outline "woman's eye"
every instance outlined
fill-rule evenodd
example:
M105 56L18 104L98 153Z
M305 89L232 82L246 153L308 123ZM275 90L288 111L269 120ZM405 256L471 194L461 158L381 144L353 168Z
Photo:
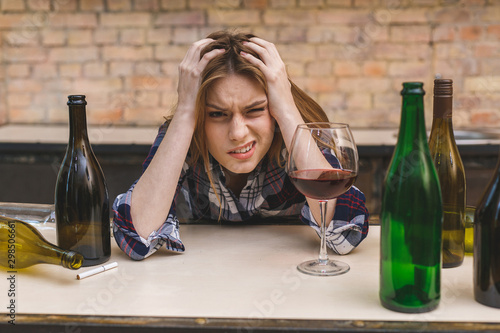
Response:
M255 108L248 111L252 113L255 112L260 112L265 111L265 108L263 107L261 108Z
M224 116L224 113L219 111L215 111L213 112L209 112L209 117L214 118L218 118Z

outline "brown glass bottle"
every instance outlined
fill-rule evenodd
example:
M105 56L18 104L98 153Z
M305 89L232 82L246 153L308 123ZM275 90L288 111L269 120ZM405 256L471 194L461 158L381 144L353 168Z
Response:
M60 265L66 268L78 270L82 264L83 258L79 253L72 251L64 250L50 243L39 233L37 229L25 222L0 215L0 246L2 250L0 253L0 265L11 270L21 269L38 264L49 264Z
M463 262L465 251L465 219L466 197L466 182L464 168L455 140L452 122L453 81L449 79L435 79L434 84L433 119L429 141L430 153L436 169L440 184L443 203L443 228L442 235L443 239L442 260L443 269L460 266Z
M69 136L69 142L66 153L58 174L55 191L55 211L58 245L62 248L79 252L84 256L83 266L90 266L100 264L107 261L111 255L109 200L105 179L101 168L91 148L87 134L86 113L86 101L84 95L69 95L68 99L70 131Z
M474 219L474 239L473 243L474 269L474 294L476 301L485 305L493 307L500 308L500 159L497 165L496 170L489 184L477 206Z

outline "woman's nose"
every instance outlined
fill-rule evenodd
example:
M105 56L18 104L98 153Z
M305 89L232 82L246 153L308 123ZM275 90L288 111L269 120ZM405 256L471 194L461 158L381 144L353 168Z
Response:
M239 116L234 116L230 123L229 134L229 138L234 141L239 141L243 139L244 139L248 132L248 130L246 122L244 118L244 117L237 115Z

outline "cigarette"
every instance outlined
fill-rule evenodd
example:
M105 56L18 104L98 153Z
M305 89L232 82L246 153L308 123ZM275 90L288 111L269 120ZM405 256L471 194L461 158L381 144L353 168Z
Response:
M90 276L92 276L105 271L108 270L115 268L119 265L118 264L117 262L113 262L108 264L97 267L81 273L77 275L77 279L80 280Z

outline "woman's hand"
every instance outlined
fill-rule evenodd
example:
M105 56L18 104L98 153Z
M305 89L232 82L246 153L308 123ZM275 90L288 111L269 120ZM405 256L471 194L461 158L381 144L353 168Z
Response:
M250 42L246 42L245 45L257 53L261 57L259 59L247 53L240 54L251 63L255 65L262 71L266 78L268 85L268 91L269 107L271 114L279 123L283 117L299 115L291 91L291 85L286 71L286 67L280 56L276 46L272 43L256 37L250 39Z
M206 53L200 60L200 56L202 49L213 41L213 39L206 38L198 41L192 44L178 68L179 69L178 98L178 104L177 109L184 113L190 113L194 120L196 99L201 82L201 74L210 60L214 58L225 51L224 49L215 49Z
M260 59L255 57L250 54L243 52L241 54L245 59L259 68L263 73L266 78L268 86L268 100L270 113L276 120L279 126L285 143L289 150L295 129L299 123L303 123L303 120L296 105L292 94L290 82L286 71L286 67L279 54L274 44L259 38L255 37L249 40L251 41L244 44L259 55Z

